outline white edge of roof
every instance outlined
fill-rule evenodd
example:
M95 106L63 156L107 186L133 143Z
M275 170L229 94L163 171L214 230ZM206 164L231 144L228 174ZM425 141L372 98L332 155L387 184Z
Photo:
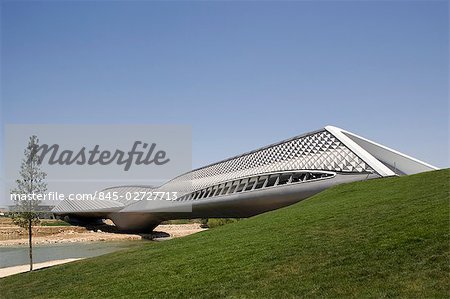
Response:
M373 141L337 127L331 126L327 126L324 128L338 138L342 142L359 156L374 169L378 173L383 176L390 176L395 175L395 173L364 149L344 134L348 134L356 137L370 143L408 159L424 165L432 169L438 170L438 168L427 163L412 157L380 144Z
M380 176L395 176L396 174L386 166L364 149L355 142L345 135L343 132L350 133L346 131L337 127L331 126L327 126L324 128L336 137L346 146L377 172ZM372 141L366 140L373 143Z

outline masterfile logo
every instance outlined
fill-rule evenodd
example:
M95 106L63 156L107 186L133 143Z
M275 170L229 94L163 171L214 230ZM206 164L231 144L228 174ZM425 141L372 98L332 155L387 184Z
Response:
M47 174L46 179L49 190L66 194L75 193L90 193L113 186L125 185L144 186L158 186L179 175L192 169L191 130L190 126L174 125L7 125L5 129L4 176L6 184L6 190L10 190L14 185L23 161L37 156L42 170ZM31 136L35 136L39 142L30 149L31 155L25 158L24 151ZM179 190L170 190L175 192Z
M163 165L169 162L170 158L166 158L166 150L156 150L157 144L153 142L150 146L148 143L140 141L135 141L130 151L128 152L118 149L112 152L108 150L100 150L100 145L95 145L93 149L89 150L83 147L78 151L67 149L60 151L60 147L57 143L50 146L48 144L36 145L33 146L28 162L32 161L36 155L41 165L46 158L47 163L50 165L60 164L58 165L71 165L73 164L82 165L86 164L91 165L97 164L104 165L108 165L112 163L117 163L117 165L124 165L124 171L128 171L133 163L133 162L137 165L148 165L152 164L157 165Z

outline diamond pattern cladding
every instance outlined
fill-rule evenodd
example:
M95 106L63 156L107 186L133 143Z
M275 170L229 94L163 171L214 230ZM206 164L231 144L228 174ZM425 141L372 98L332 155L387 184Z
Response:
M183 181L192 181L192 191L225 181L251 175L280 171L299 170L324 170L349 173L354 172L371 172L374 170L350 150L332 134L326 130L322 130L305 136L301 136L287 141L240 156L223 161L191 172L180 176L157 189L168 190L174 187Z

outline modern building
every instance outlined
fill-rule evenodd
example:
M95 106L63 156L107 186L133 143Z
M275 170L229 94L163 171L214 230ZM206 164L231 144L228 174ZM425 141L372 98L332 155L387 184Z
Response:
M117 194L118 200L63 201L53 209L54 214L67 217L82 224L101 219L111 219L119 229L126 231L150 231L163 221L173 219L200 218L233 218L248 217L296 203L334 185L356 181L378 178L413 174L438 169L428 164L349 132L332 126L286 140L185 173L156 188L145 186L120 186L106 189L102 192ZM130 201L130 194L164 194L177 191L177 198L162 205L150 200Z

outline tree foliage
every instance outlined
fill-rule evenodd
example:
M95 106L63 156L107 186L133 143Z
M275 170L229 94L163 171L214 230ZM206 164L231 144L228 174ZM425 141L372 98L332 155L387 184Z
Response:
M41 162L40 158L35 151L39 144L39 139L34 135L29 138L28 144L24 151L24 157L22 161L19 173L19 179L16 180L16 189L11 190L11 194L15 194L19 196L15 198L15 208L12 214L12 218L15 224L27 228L30 224L34 225L39 222L38 211L39 200L30 198L31 196L43 193L47 191L47 186L45 182L46 174L45 172L41 170Z

